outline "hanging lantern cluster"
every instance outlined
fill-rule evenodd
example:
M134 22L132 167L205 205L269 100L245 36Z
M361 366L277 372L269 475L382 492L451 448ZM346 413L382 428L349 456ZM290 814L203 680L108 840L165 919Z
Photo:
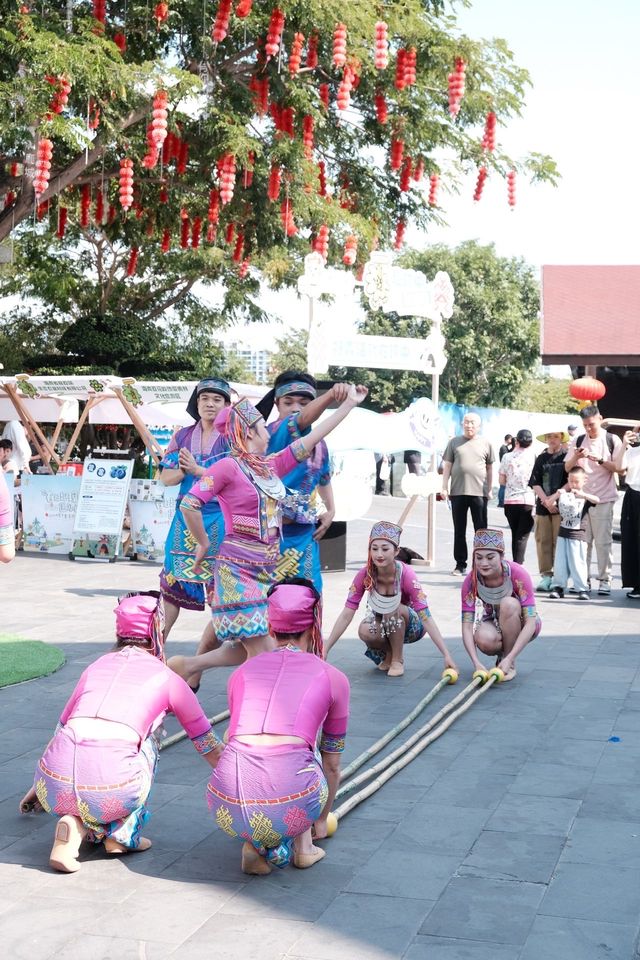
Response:
M413 170L413 165L410 157L405 157L400 176L400 183L399 183L401 192L405 192L410 189Z
M455 67L453 72L449 74L448 78L449 96L449 112L454 118L458 115L465 90L465 84L466 64L463 58L457 58L455 62Z
M269 79L267 75L261 78L253 77L249 84L249 88L253 96L254 109L260 118L265 115L269 107Z
M250 187L253 182L255 159L256 158L255 151L249 151L246 164L243 173L243 187L246 189Z
M58 209L58 218L56 236L59 240L63 238L65 234L68 216L68 208L59 204Z
M346 60L346 53L347 49L346 45L347 31L347 26L343 23L338 23L335 27L333 37L333 54L332 61L334 66L338 69L344 67Z
M89 184L83 184L81 188L80 209L80 225L83 229L89 226L90 218L91 196L91 188Z
M285 14L278 8L274 8L271 14L265 46L265 50L266 58L269 59L277 55L280 47L285 20Z
M244 235L242 232L238 232L232 256L232 260L236 263L240 263L242 261L244 254Z
M239 0L235 13L238 18L243 19L249 16L252 10L253 0Z
M269 201L274 202L278 200L280 193L282 172L281 167L277 164L272 164L269 177L267 194Z
M36 210L36 216L38 221L43 220L48 213L49 209L49 200L41 202L37 205Z
M492 111L486 115L484 134L482 141L482 148L488 152L492 152L495 150L496 140L496 114Z
M404 236L406 228L406 221L402 218L397 222L395 234L394 245L394 249L398 250L401 248L404 241Z
M214 21L212 29L212 38L215 43L219 43L223 41L227 35L232 8L233 0L219 0L219 4Z
M416 81L417 53L415 46L408 49L402 48L398 50L396 62L396 69L394 85L398 91L404 90L408 86L415 85Z
M425 165L423 157L419 157L413 171L412 176L413 181L417 183L422 181L424 174Z
M61 114L67 105L72 86L70 80L65 76L47 76L47 81L56 88L49 104L49 109L52 113Z
M388 109L386 100L384 95L382 92L378 92L374 98L374 102L377 120L381 125L387 124L388 114Z
M116 32L113 37L113 41L120 51L123 55L126 51L127 43L125 34L121 32Z
M232 221L227 224L225 231L225 243L230 244L233 242L235 235L235 222Z
M319 229L317 234L313 242L313 251L320 253L326 263L328 257L329 241L329 228L326 224L322 224Z
M327 197L327 189L326 170L326 166L325 161L321 160L318 163L318 174L319 186L318 191L319 195L323 197Z
M328 83L321 83L318 88L320 99L326 110L329 108L329 104L330 92Z
M209 224L214 225L218 225L219 219L220 195L218 189L212 188L209 195L209 202L207 216Z
M343 72L343 76L338 89L336 100L337 106L340 111L345 111L349 108L351 92L353 90L356 79L356 74L354 66L346 65Z
M36 156L35 173L33 184L35 194L37 199L45 192L49 184L51 167L51 161L53 153L53 145L52 141L46 138L39 139Z
M303 118L303 128L302 137L304 152L306 159L312 159L314 146L314 118L310 115L305 115Z
M507 173L507 186L508 204L513 209L516 204L516 172L512 170Z
M344 264L348 266L353 266L356 260L357 254L357 247L358 243L356 235L349 235L346 240L342 259Z
M318 35L314 33L309 37L306 60L306 68L313 70L318 66Z
M378 21L375 26L375 42L374 65L377 70L383 70L388 66L389 58L389 52L388 29L387 23L383 21Z
M161 24L165 22L168 18L169 12L169 5L165 2L160 2L155 5L154 10L154 17L156 21L157 28L159 29Z
M288 66L289 73L293 76L299 72L301 66L302 50L304 44L305 38L303 34L296 31L293 41Z
M183 249L187 249L189 245L190 234L191 232L191 227L187 211L183 209L181 213L180 247Z
M169 228L165 228L163 231L160 247L162 253L166 253L169 251L171 244L171 234Z
M390 164L391 170L400 170L403 164L404 152L404 141L399 138L395 137L391 139Z
M430 185L428 200L428 204L432 207L437 205L437 196L439 184L439 175L436 173L430 175L429 179Z
M92 0L93 15L95 19L104 25L106 18L106 0Z
M102 189L98 188L96 192L96 197L94 209L94 220L97 225L101 226L104 222L105 212L104 195Z
M297 227L294 220L293 213L293 207L288 197L281 203L281 218L284 230L287 237L293 237L297 232Z
M485 183L488 175L488 169L483 165L479 170L473 197L474 201L479 201L481 198Z
M134 276L136 272L139 252L139 248L135 246L131 248L127 264L126 271L126 275L130 277Z
M120 161L119 184L119 195L120 203L125 211L131 207L133 202L133 161L128 158L124 158Z
M191 247L196 250L200 245L202 226L202 218L198 216L194 218L192 226L191 237Z
M242 262L240 266L238 274L241 279L243 279L247 276L249 268L250 262L250 258L246 257Z
M236 162L233 154L227 153L222 158L219 164L220 194L221 204L225 205L231 201L233 197L235 187L236 171Z

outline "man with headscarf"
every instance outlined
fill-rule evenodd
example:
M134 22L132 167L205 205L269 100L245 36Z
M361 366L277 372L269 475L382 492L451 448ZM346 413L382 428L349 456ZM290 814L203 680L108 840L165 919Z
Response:
M301 576L312 580L317 591L322 592L322 580L318 542L326 534L335 514L328 449L324 439L313 450L311 456L282 478L288 493L282 506L283 524L280 557L276 575L278 579L291 576ZM346 395L348 384L335 384L318 399L316 378L305 372L289 370L278 375L270 392L256 406L267 422L273 406L277 409L278 419L266 424L270 435L268 454L280 452L293 441L308 434L314 421L334 402L340 403ZM316 505L318 496L326 509L318 515Z
M182 609L205 610L206 591L211 590L212 564L224 535L224 523L217 500L212 500L203 511L203 520L209 541L209 548L200 574L194 571L194 545L183 518L180 508L184 497L210 466L228 453L229 444L215 427L215 420L221 410L230 403L231 389L227 380L211 377L200 381L194 389L187 406L187 411L194 421L192 425L178 430L172 438L161 462L160 482L167 486L180 485L175 512L165 544L165 560L160 576L160 587L165 601L166 617L165 640ZM215 636L209 623L202 638L200 653L215 645Z
M326 854L312 842L312 826L317 840L327 836L327 819L339 785L341 752L344 748L349 710L349 682L343 673L322 660L320 596L310 582L297 577L271 586L268 597L269 627L278 647L249 659L232 674L227 684L230 716L226 748L206 787L208 804L217 826L233 838L243 839L242 868L245 873L259 875L270 874L272 866L285 867L291 860L296 868L309 868ZM320 730L320 764L314 751Z

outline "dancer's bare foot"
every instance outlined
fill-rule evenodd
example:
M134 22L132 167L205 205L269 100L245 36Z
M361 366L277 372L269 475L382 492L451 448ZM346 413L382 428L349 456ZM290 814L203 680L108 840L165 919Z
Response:
M149 849L152 845L152 841L142 836L137 847L128 847L109 837L104 840L104 846L107 853L113 855L120 855L132 852L143 852Z
M243 844L242 853L241 868L244 873L250 875L267 875L271 873L272 869L271 865L258 852L252 844L247 841Z
M390 650L386 655L384 660L378 664L378 669L382 671L388 671L391 666L392 660L392 654Z

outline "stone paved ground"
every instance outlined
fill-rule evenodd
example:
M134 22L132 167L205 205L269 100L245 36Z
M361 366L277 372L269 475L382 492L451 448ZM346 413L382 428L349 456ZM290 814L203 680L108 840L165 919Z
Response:
M545 630L520 659L517 681L491 691L418 759L347 817L327 845L328 857L314 869L276 871L268 878L248 878L240 872L238 845L211 826L203 794L208 769L186 742L163 753L151 804L151 852L108 861L100 849L86 851L79 874L55 875L47 865L54 821L46 815L19 817L16 804L30 784L36 760L80 671L110 643L114 599L125 590L154 586L158 568L132 564L92 565L24 554L2 571L2 630L58 643L65 650L67 665L50 677L0 691L0 944L10 960L160 960L164 958L234 960L257 957L261 960L387 960L627 960L635 956L640 902L640 642L640 611L616 588L611 599L540 601ZM352 635L337 645L334 661L352 680L353 708L346 760L351 759L399 719L436 683L442 666L427 640L408 649L405 678L393 681L372 670ZM440 505L437 567L420 572L434 613L468 679L470 672L459 643L458 582L450 576L450 517ZM377 497L368 518L350 524L347 572L326 575L326 622L332 622L364 550L371 517L397 518L403 503ZM209 714L223 710L226 672L206 676L201 699ZM202 625L196 614L182 616L171 639L171 651L190 648ZM406 527L406 544L421 549L424 504L419 504ZM436 700L432 712L453 695L447 690ZM498 510L491 510L494 522L505 523ZM533 543L527 565L535 571Z

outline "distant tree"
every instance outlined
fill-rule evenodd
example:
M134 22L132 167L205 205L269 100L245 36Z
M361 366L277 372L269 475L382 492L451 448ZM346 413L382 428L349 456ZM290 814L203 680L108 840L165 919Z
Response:
M448 361L440 380L440 400L468 405L491 406L512 406L529 370L533 367L539 355L539 331L538 320L539 290L534 270L521 259L497 256L493 245L482 245L475 241L468 241L453 249L440 245L407 254L402 260L402 266L423 271L431 280L438 271L447 271L455 290L455 305L452 317L443 324ZM376 409L404 408L417 396L431 396L431 377L411 371L348 370L342 372L370 386L371 403ZM428 321L378 313L368 313L361 332L389 336L426 337L431 326ZM332 372L336 375L342 371L335 367Z
M273 381L278 374L286 370L307 370L307 351L308 333L304 331L293 331L276 340L276 349L270 357L269 370L269 380Z
M568 390L571 379L556 379L547 377L526 379L520 389L514 403L515 408L530 411L548 413L562 413L577 414L579 407L578 401L571 397Z

